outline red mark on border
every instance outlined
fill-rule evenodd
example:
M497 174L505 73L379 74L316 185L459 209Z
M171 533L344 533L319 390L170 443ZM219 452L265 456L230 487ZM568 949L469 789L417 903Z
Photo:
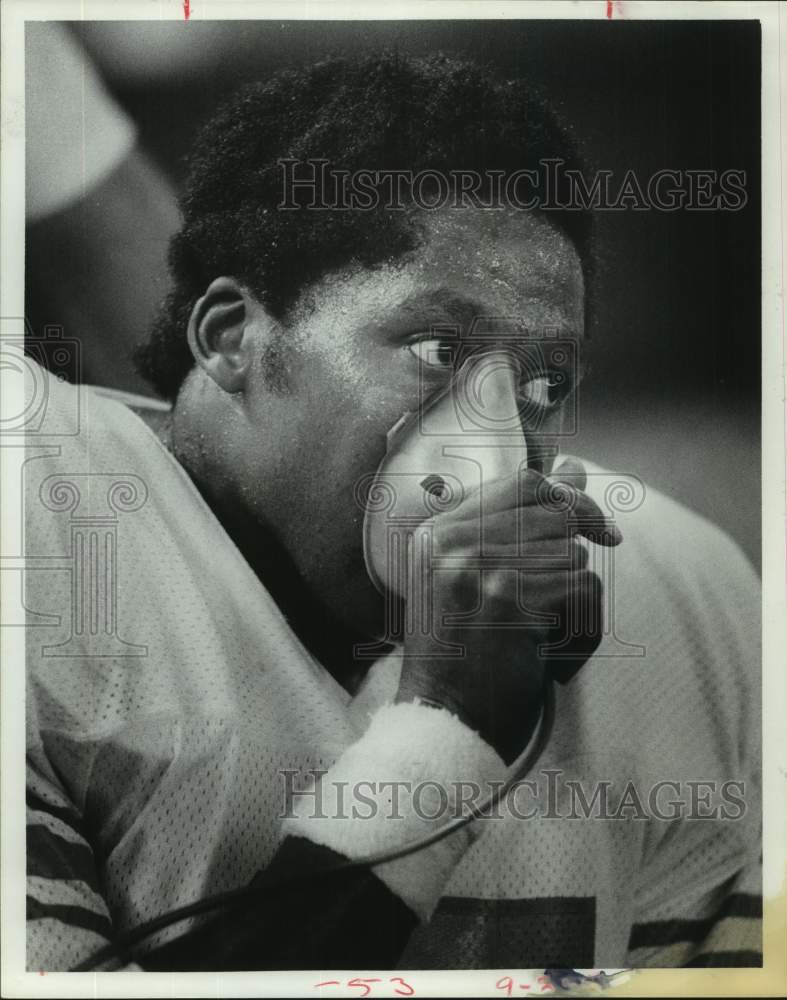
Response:
M606 0L606 17L611 20L614 10L614 5L613 0Z
M354 978L348 981L347 985L352 988L359 987L365 991L360 995L363 997L368 997L371 992L371 987L367 984L381 982L382 980L378 978L367 978L363 979L359 978Z
M183 7L184 19L188 20L190 16L190 0L183 0Z
M504 990L510 998L515 986L522 991L526 991L531 989L531 984L526 984L522 983L516 984L511 976L504 976L497 981L495 985L497 989ZM544 980L546 977L539 977L539 981Z
M411 985L399 977L393 977L389 980L391 983L396 982L402 984L400 985L406 989L401 990L397 988L394 988L394 992L398 995L403 996L414 996L415 991Z
M383 980L379 978L359 978L357 977L346 981L345 985L350 988L358 988L364 991L361 995L361 999L371 996L373 989L369 984L383 983ZM398 996L410 997L415 995L415 991L413 987L400 977L395 976L390 978L386 981L389 985L398 984L403 988L401 989L395 986L393 992ZM315 989L327 986L339 986L342 984L337 980L315 983L313 987Z

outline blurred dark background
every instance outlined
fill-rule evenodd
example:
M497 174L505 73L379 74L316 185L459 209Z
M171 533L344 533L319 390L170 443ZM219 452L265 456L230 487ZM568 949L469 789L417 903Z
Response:
M242 82L262 78L286 64L387 47L418 54L442 50L494 63L507 75L525 75L550 98L585 143L592 163L620 178L631 168L645 181L659 169L745 170L749 203L739 212L602 212L598 218L602 265L592 343L592 370L580 394L580 435L563 449L615 470L633 473L726 528L758 568L760 560L760 23L731 21L459 21L85 22L67 28L137 130L137 148L144 153L144 166L114 192L109 182L83 202L30 222L27 248L28 314L35 334L47 323L62 323L83 341L83 375L90 381L146 392L127 360L133 344L143 339L155 305L166 289L163 265L167 238L177 220L170 203L183 178L183 159L196 128L218 102ZM102 303L98 272L106 268L126 289ZM112 214L112 200L129 201L121 215ZM28 111L28 135L38 127ZM77 253L70 250L77 229Z

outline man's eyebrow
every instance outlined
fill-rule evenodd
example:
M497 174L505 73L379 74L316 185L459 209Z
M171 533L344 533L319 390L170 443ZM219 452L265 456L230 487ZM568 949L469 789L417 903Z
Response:
M487 310L483 303L449 289L435 289L412 294L400 303L399 310L405 314L411 314L420 321L432 321L437 323L454 321L467 330L475 320L485 315Z
M520 317L501 315L480 300L461 294L450 288L436 288L413 293L402 301L397 308L398 317L419 326L424 332L431 326L458 326L462 336L473 332L481 336L515 335L520 338L523 334L527 340L528 331ZM581 333L577 334L573 329L550 328L550 334L581 344L584 354L586 339ZM583 359L579 365L579 374L583 375L585 364ZM493 327L499 328L493 333Z

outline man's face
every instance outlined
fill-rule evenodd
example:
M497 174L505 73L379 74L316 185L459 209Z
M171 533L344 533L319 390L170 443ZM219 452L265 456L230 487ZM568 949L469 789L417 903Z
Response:
M578 341L583 327L583 283L579 259L570 242L543 219L528 213L450 209L422 215L426 241L406 260L377 269L331 274L301 298L276 346L279 379L265 377L271 352L264 352L245 396L249 432L236 473L242 503L285 547L300 578L337 623L374 635L383 632L383 603L364 567L362 534L363 514L354 496L357 482L375 471L385 454L387 433L406 411L414 411L430 393L445 387L452 376L450 340L443 346L433 327L458 327L461 339L469 336L474 320L500 319L500 342L508 350L512 343L512 320L518 324L518 338L543 337L545 332ZM566 367L562 380L546 370L540 383L522 390L545 409L541 431L553 432L559 428L561 404L576 373Z

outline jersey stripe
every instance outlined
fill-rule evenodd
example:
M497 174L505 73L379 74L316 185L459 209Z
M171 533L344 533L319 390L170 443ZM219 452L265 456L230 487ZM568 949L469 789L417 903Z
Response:
M686 963L697 953L697 944L693 942L679 942L661 947L653 947L630 951L627 958L627 967L636 969L641 968L666 968L685 967Z
M696 942L702 941L722 919L733 917L761 919L762 913L762 897L750 894L738 893L730 896L714 916L705 919L695 920L677 919L635 924L632 929L629 944L630 949L661 946L683 941Z
M79 906L90 910L102 916L109 918L109 912L105 902L101 896L94 892L82 881L59 878L53 879L32 876L27 878L27 894L41 904L72 905Z
M61 806L50 802L43 798L30 788L29 783L26 795L27 806L33 811L45 811L59 819L85 838L81 818L76 810L65 805Z
M112 936L112 926L109 919L81 906L50 904L44 904L28 895L27 900L27 920L31 921L44 918L53 918L67 925L94 932L109 941Z
M88 846L87 841L69 825L48 811L27 808L27 828L43 827L55 836L72 843Z
M47 879L71 879L83 881L95 893L100 894L102 890L96 872L93 854L86 845L63 839L41 826L32 826L27 829L27 875Z
M746 950L737 950L721 952L704 953L688 961L685 967L714 967L718 968L723 967L735 968L740 967L763 967L763 957L762 952Z

